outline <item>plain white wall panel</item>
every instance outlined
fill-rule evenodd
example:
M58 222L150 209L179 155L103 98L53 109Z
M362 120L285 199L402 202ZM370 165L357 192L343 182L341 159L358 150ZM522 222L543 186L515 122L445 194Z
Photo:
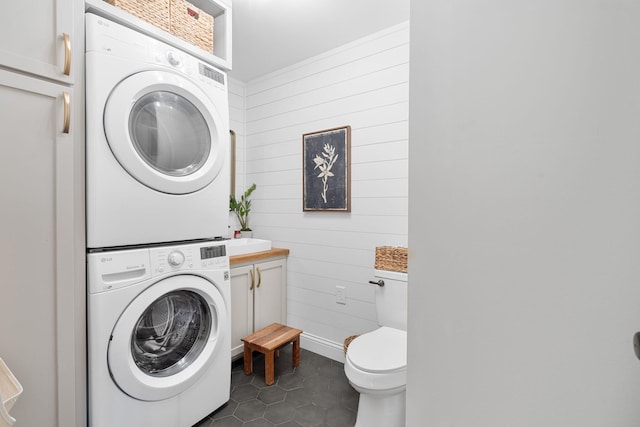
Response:
M301 258L292 256L290 259L291 265L289 268L293 272L315 274L326 278L333 283L342 282L352 283L356 285L361 285L368 286L367 282L372 278L374 273L373 266L362 266L341 264L314 260L315 259ZM294 282L291 286L297 286ZM347 300L349 293L347 289ZM349 305L349 301L347 301L347 306Z
M364 194L360 197L352 197L352 210L357 213L381 216L406 216L408 212L408 200L406 194L406 189L400 188L407 185L407 179L396 179L397 186L385 185L376 185L376 182L367 181L360 184L356 183L358 190ZM261 185L261 198L252 199L252 218L256 213L265 214L298 212L302 205L299 195L301 188L301 183L287 184ZM260 224L264 226L272 226L275 224Z
M425 281L421 286L410 280L408 345L407 426L578 427L635 427L640 425L640 363L634 355L632 337L640 328L640 120L640 55L640 2L623 0L594 1L560 0L478 2L474 0L413 0L411 36L411 230L410 275ZM421 216L413 213L423 204L429 207Z
M349 287L349 293L348 298L358 300L370 304L374 304L375 293L373 288L365 283L355 282L351 282L334 278L330 280L323 276L301 272L292 271L289 276L298 284L297 288L310 290L329 294L333 296L335 293L335 286L342 286ZM343 310L349 310L348 306L343 305Z
M408 104L408 83L399 83L387 86L385 81L385 86L375 88L369 91L362 91L348 98L339 98L330 102L315 104L305 107L291 110L286 114L281 114L249 121L247 123L247 132L251 135L276 127L288 127L307 122L320 118L328 118L347 115L370 110L377 107L382 107L401 102Z
M351 335L358 332L363 329L375 329L377 325L375 319L368 320L361 317L353 316L348 313L338 313L327 308L311 305L305 302L300 303L294 300L288 299L287 303L291 305L289 312L291 316L302 318L315 323L323 324L328 331L328 337L323 330L316 330L307 328L303 329L307 332L341 344L346 336L342 335L344 330ZM324 306L329 308L329 303Z
M289 300L299 302L306 306L307 305L317 307L324 310L326 309L339 315L344 320L344 316L361 318L368 322L376 322L376 310L374 302L361 300L352 298L351 304L348 306L340 304L335 304L335 293L331 290L327 292L323 292L317 289L312 289L301 287L293 287L288 295Z
M278 98L248 109L249 113L257 119L265 119L315 105L329 103L341 99L351 97L370 90L374 87L379 86L379 82L384 81L386 86L390 86L407 82L403 80L402 75L408 73L408 62L397 66L387 67L377 71L373 70L366 64L361 64L363 69L359 75L346 79L341 70L332 70L342 79L335 82L322 81L322 84L317 84L317 88L311 89L315 82L305 79L298 82L306 90L284 97L281 89L277 91ZM409 49L404 49L402 53L405 58Z
M364 105L358 105L354 107L357 110L347 116L340 114L331 114L330 116L321 118L315 117L313 119L287 126L283 126L279 123L274 122L271 128L263 131L258 134L251 134L247 131L247 136L250 137L247 142L247 149L251 150L254 146L267 145L277 142L289 141L291 143L295 143L296 139L301 144L302 133L344 125L342 118L348 117L353 132L358 129L392 123L407 123L407 119L408 101L403 101L386 104L386 105L375 107ZM337 126L336 123L343 123ZM252 138L258 136L260 138Z
M251 215L254 219L250 221L258 230L253 231L259 232L259 224L268 224L271 226L289 227L297 225L319 230L350 231L355 231L363 233L394 234L406 234L407 224L408 226L407 218L397 217L395 221L389 222L387 216L381 215L356 215L352 214L347 217L337 216L346 214L339 214L334 212L328 213L307 213L302 218L299 214L289 213L268 214L252 211ZM333 215L333 217L327 217L327 215ZM300 204L300 211L302 207Z
M349 323L346 327L343 325L337 325L332 321L330 312L316 312L312 319L308 317L298 316L297 313L301 307L292 302L293 312L288 313L288 322L295 325L305 331L314 331L313 335L316 335L334 343L340 342L339 348L342 353L342 342L344 339L343 334L348 332L348 336L356 334L361 330L375 329L376 325L375 322L356 321L353 324ZM304 334L301 343L302 347L306 348Z
M345 246L331 245L320 245L316 243L311 244L307 243L293 243L288 246L291 250L304 255L308 259L333 263L337 265L345 264L348 265L357 265L365 267L369 267L372 261L371 252L361 249L355 249L347 246L345 241Z
M317 56L252 81L248 88L248 107L254 106L251 99L266 90L290 84L303 76L321 73L354 61L360 58L378 54L398 46L409 44L409 28L408 23L394 26L370 36L332 50L322 55ZM404 62L408 62L408 53L404 60Z
M380 180L399 178L408 178L408 170L406 166L406 157L405 159L395 160L387 160L375 162L363 163L352 163L352 176L354 181L367 181L366 177L374 176Z
M347 245L352 248L357 249L363 249L371 251L371 259L374 260L374 247L387 245L392 246L406 245L406 234L379 233L346 231L318 230L303 228L298 225L279 227L260 225L261 236L272 240L285 247L287 247L297 242L312 242L316 244L330 247L335 246L343 247Z
M354 181L352 184L353 191L358 193L360 197L376 197L381 198L408 197L408 191L407 187L408 183L408 177L381 179L377 177L368 180Z

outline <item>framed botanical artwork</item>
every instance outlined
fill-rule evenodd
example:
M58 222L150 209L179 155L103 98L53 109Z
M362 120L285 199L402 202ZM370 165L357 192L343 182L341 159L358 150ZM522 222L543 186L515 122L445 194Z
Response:
M303 134L303 211L322 211L351 212L350 199L350 125L336 128Z

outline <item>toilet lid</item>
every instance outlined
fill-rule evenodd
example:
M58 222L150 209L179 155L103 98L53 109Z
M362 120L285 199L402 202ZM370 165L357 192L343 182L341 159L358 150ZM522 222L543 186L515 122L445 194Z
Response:
M359 369L365 371L375 373L381 373L397 371L406 369L406 331L396 329L388 327L382 327L374 331L360 336L351 342L348 347L347 356L352 364Z

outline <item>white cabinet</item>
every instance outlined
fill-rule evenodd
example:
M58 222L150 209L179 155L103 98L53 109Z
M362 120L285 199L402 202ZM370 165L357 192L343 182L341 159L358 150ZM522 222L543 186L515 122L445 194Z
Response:
M231 300L232 358L243 354L243 345L242 338L274 322L286 324L286 257L280 257L258 262L232 265L231 272Z
M14 2L3 2L0 6L0 138L3 153L0 178L0 355L23 386L24 391L10 412L20 426L86 427L85 302L83 178L83 93L73 84L80 82L82 74L82 22L74 21L83 5L75 0L25 0ZM65 54L65 33L69 36ZM65 75L65 60L69 67Z
M73 29L74 25L73 0L22 0L2 2L0 6L0 65L16 70L66 83L73 83L72 60L82 61L82 52L76 49L76 58L71 57L72 47L75 42Z
M78 253L75 240L78 217L74 204L74 154L73 125L67 103L74 97L72 88L6 71L0 69L0 140L3 146L3 165L0 169L0 192L3 207L0 211L1 236L0 247L0 269L2 273L0 291L0 353L23 386L24 392L11 412L20 425L72 426L85 424L83 418L76 425L76 392L83 393L78 388L76 370L85 367L77 346L81 346L83 314L82 303L78 295L84 288L76 270Z

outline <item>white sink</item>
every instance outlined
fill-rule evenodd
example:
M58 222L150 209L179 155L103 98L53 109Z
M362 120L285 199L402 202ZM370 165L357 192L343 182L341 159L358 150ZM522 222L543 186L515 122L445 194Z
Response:
M239 255L257 252L267 251L271 249L271 241L267 240L251 238L240 238L236 239L231 239L227 241L227 251L229 256Z

